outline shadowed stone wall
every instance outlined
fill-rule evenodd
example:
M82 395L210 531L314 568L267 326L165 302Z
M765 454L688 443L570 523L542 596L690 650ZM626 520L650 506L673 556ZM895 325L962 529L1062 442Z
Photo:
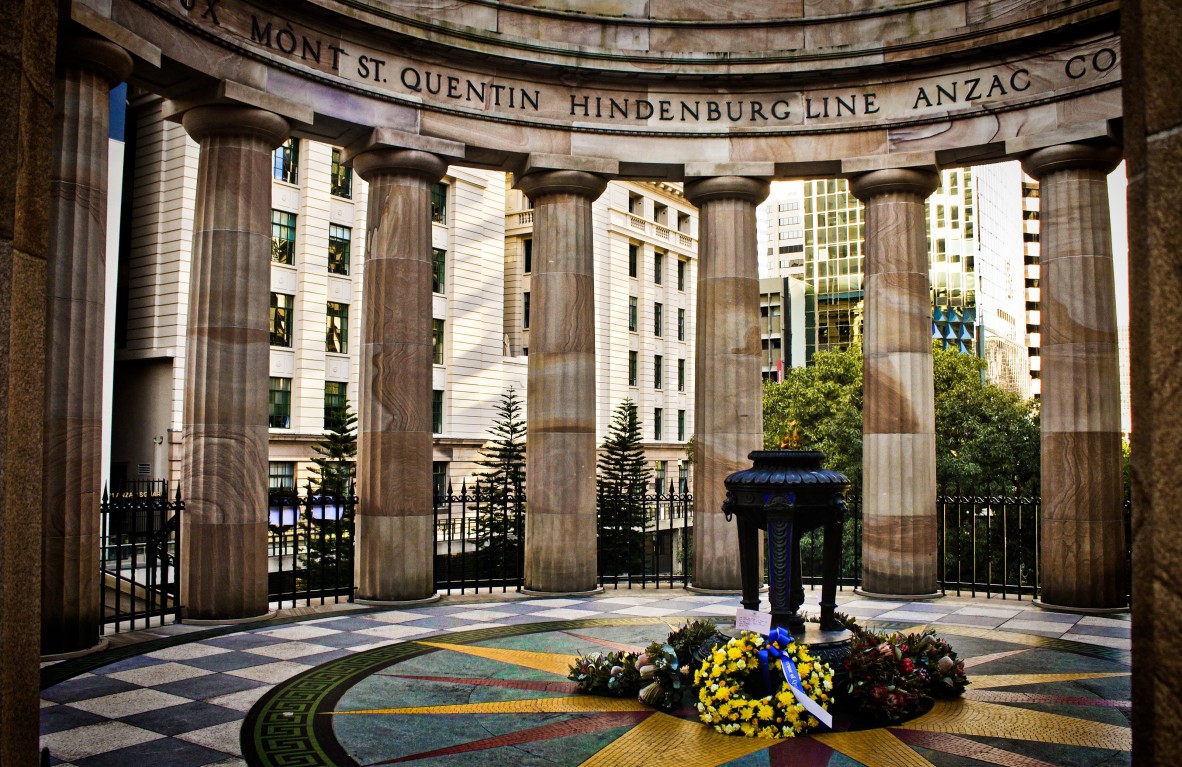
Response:
M1176 729L1182 714L1182 658L1175 647L1182 632L1182 488L1177 473L1182 461L1182 411L1177 404L1182 393L1182 253L1177 249L1182 237L1182 102L1177 99L1182 22L1173 0L1127 0L1122 8L1122 33L1126 44L1125 138L1128 184L1131 333L1132 403L1135 422L1133 434L1133 647L1134 763L1140 767L1177 764Z
M26 767L36 763L38 728L41 509L46 261L48 249L49 205L57 14L57 5L39 0L8 0L0 5L0 86L5 94L0 111L0 200L0 767Z

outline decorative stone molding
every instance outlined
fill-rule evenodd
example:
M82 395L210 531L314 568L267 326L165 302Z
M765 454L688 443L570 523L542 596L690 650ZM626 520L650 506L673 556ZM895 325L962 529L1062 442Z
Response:
M257 137L273 149L283 143L290 135L291 127L287 120L274 113L250 106L218 105L206 105L191 108L184 112L182 123L191 137L199 143L211 135L230 136L248 136Z

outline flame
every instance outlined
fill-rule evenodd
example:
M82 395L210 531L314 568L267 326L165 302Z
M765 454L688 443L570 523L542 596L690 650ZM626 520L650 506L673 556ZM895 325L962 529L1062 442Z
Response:
M799 434L797 422L793 421L788 424L788 428L781 442L780 449L794 449L799 447L801 443L801 439Z

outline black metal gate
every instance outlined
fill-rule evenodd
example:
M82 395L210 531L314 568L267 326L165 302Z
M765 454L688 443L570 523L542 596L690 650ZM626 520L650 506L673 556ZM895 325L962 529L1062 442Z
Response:
M354 567L355 530L354 523L357 499L353 494L339 495L309 493L302 498L293 494L272 494L269 506L268 565L269 600L273 607L291 607L346 600L353 601L355 588Z
M458 494L449 483L447 495L434 498L435 540L435 583L437 591L449 594L499 590L503 592L520 589L523 581L524 561L524 491L520 488L491 488L479 483L470 488L464 481Z
M599 583L601 587L628 588L666 585L684 587L692 581L693 512L693 498L690 493L678 490L671 481L666 491L632 498L609 492L599 492L597 497L598 525L598 561Z
M100 575L103 623L119 631L136 630L179 618L181 606L179 598L181 577L179 561L181 517L184 507L178 487L175 497L170 500L167 483L162 480L145 487L133 487L114 493L104 492L101 507L100 552Z

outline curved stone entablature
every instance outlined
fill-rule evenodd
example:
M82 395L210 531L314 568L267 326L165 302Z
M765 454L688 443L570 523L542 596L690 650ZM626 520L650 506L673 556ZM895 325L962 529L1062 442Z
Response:
M76 0L74 15L100 16L160 47L164 65L139 68L140 82L175 98L194 88L194 78L222 81L221 96L231 91L260 107L268 97L310 109L311 117L294 116L297 132L346 144L375 126L462 143L467 164L513 169L530 153L618 160L621 176L674 179L709 173L709 166L727 164L729 173L784 176L847 174L892 165L987 161L1046 144L1105 135L1121 112L1118 19L1114 0L991 3L957 0L880 3L848 1L845 14L817 16L812 9L835 4L817 2L732 4L633 2L578 3L600 14L514 3L458 2L436 9L433 4L370 0L280 3L261 0ZM719 47L715 54L694 53L705 45Z

